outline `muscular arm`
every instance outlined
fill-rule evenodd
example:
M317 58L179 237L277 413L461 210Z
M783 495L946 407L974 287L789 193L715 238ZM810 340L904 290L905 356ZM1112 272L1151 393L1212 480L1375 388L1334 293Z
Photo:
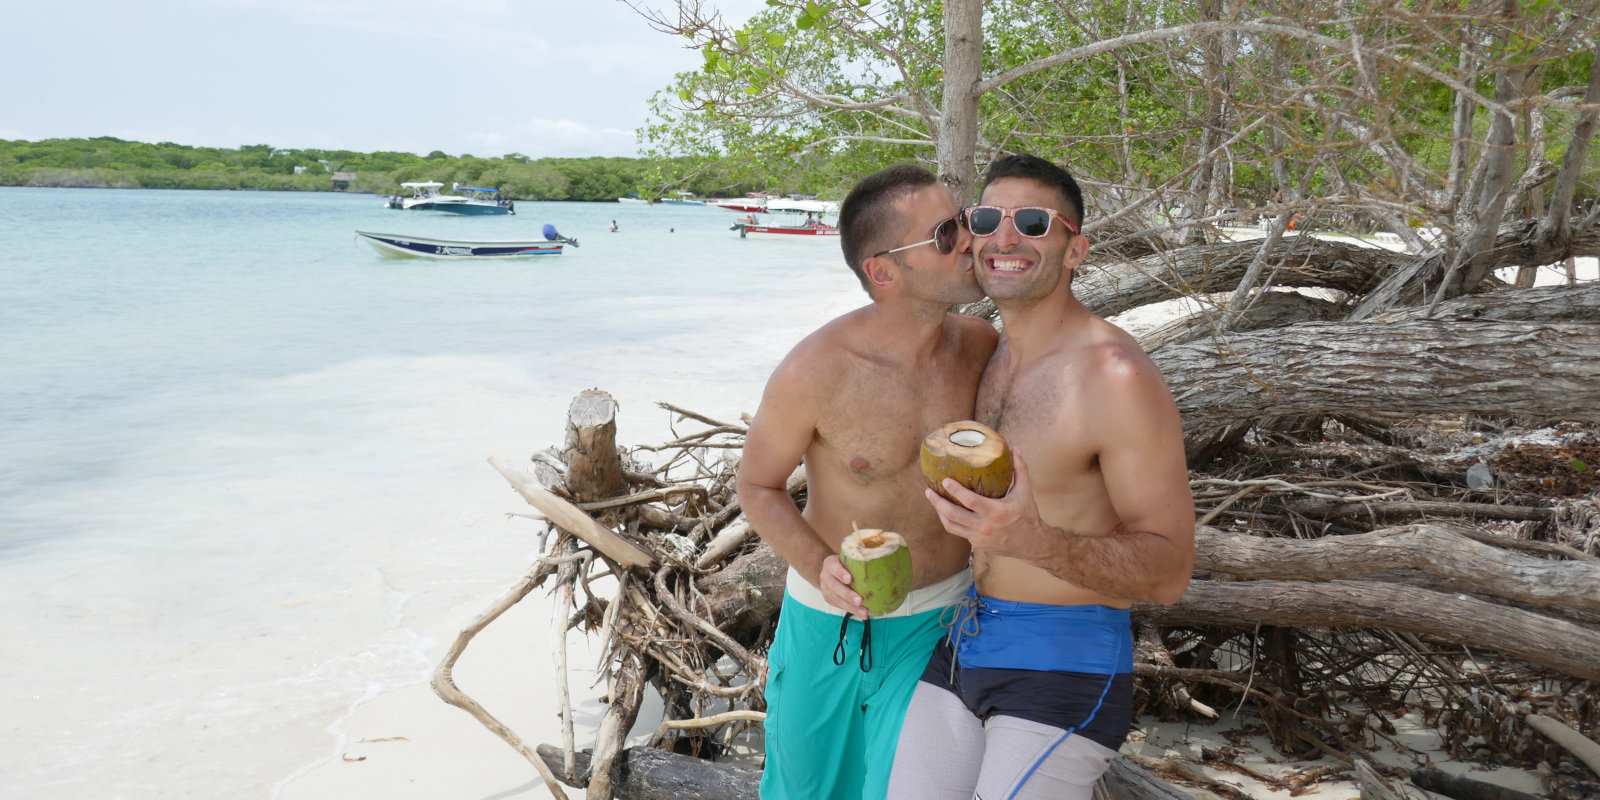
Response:
M808 524L786 489L787 478L801 461L814 436L818 414L815 375L808 369L802 350L797 348L770 377L760 406L750 426L740 464L737 489L742 508L758 535L814 586L818 584L822 562L833 552Z
M1071 583L1116 597L1162 603L1175 603L1187 588L1194 558L1194 513L1184 455L1181 423L1171 396L1153 366L1121 364L1113 367L1105 377L1107 402L1101 407L1102 429L1110 434L1099 447L1099 465L1119 525L1110 532L1072 532L1038 522L1044 530L1026 539L1035 543L1027 557L1034 564Z

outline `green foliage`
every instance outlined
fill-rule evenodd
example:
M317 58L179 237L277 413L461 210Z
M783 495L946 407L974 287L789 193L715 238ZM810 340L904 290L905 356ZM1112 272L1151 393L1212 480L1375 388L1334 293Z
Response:
M741 193L770 185L751 170L716 159L548 158L535 160L516 152L501 158L449 155L437 150L427 156L389 151L366 153L342 150L288 150L250 144L236 149L192 147L171 143L152 144L101 137L90 139L56 139L33 142L0 140L0 185L180 189L245 189L299 191L328 191L333 172L353 172L356 176L348 191L387 194L397 191L402 181L431 180L498 187L517 199L607 201L630 194L656 198L668 189L686 189L704 195Z

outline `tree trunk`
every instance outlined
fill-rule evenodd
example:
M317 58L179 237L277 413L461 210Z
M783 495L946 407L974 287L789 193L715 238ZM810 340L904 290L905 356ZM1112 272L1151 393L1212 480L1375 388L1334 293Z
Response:
M1344 580L1374 576L1396 570L1413 570L1438 578L1438 584L1453 590L1497 597L1536 606L1600 609L1600 562L1558 561L1511 553L1474 540L1445 525L1424 523L1361 534L1310 539L1268 538L1202 528L1198 530L1195 569L1250 579L1271 579L1301 581Z
M1510 415L1579 420L1600 420L1600 357L1600 326L1587 324L1421 320L1380 325L1368 323L1304 323L1263 332L1231 334L1213 340L1165 347L1151 355L1173 391L1187 431L1260 417L1352 413L1393 420L1431 414L1473 413L1489 407Z
M763 543L754 550L733 560L721 570L699 581L700 590L705 595L711 620L741 644L755 641L764 627L775 618L782 601L788 565L769 545Z
M1266 329L1308 321L1330 321L1338 318L1341 307L1333 303L1292 292L1269 291L1257 298L1229 329L1236 332ZM1164 346L1198 340L1221 333L1217 312L1201 311L1174 320L1139 337L1140 343L1148 353Z
M982 0L946 0L943 7L945 42L943 105L936 144L939 169L943 180L954 196L958 207L972 201L976 180L976 160L975 156L978 116L978 96L975 90L982 68Z
M1441 304L1432 315L1433 319L1558 322L1562 321L1600 323L1600 283L1575 287L1559 286L1522 289L1459 297ZM1427 309L1421 305L1392 310L1374 318L1374 322L1395 322L1425 318Z
M1094 313L1107 318L1141 306L1188 295L1231 291L1239 284L1260 248L1259 240L1190 246L1146 257L1130 263L1115 264L1089 269L1073 283L1073 295ZM1373 288L1397 263L1410 262L1410 255L1316 239L1306 236L1282 240L1267 259L1265 268L1276 271L1275 285L1281 287L1312 287L1331 288L1359 295Z
M1308 582L1272 580L1236 582L1194 581L1179 603L1171 606L1136 604L1135 611L1143 619L1162 626L1212 625L1251 629L1257 625L1380 628L1408 632L1459 645L1493 650L1583 679L1600 680L1600 663L1593 654L1600 651L1600 631L1562 620L1460 596L1376 582L1352 581Z
M577 395L569 406L565 444L562 454L563 460L567 465L567 484L576 502L589 502L611 498L626 492L620 457L615 443L617 403L606 391L588 388Z

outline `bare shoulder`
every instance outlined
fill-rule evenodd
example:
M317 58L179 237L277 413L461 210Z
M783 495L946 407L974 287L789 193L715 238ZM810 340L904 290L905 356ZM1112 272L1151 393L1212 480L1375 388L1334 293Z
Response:
M1169 428L1178 423L1177 409L1170 390L1161 372L1132 336L1108 322L1097 319L1082 355L1082 371L1069 378L1081 381L1081 386L1089 388L1088 399L1096 408L1099 418L1116 423L1108 428L1123 429L1151 426Z
M854 356L852 342L860 337L851 334L858 333L864 322L857 310L841 315L805 337L790 350L773 374L769 384L769 390L776 384L789 391L805 390L808 395L826 393L839 379Z

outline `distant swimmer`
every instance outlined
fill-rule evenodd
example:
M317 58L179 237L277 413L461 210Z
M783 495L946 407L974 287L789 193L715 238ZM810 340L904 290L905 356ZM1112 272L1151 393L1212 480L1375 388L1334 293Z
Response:
M609 231L612 232L618 232L619 228L618 223L613 219L610 224Z

